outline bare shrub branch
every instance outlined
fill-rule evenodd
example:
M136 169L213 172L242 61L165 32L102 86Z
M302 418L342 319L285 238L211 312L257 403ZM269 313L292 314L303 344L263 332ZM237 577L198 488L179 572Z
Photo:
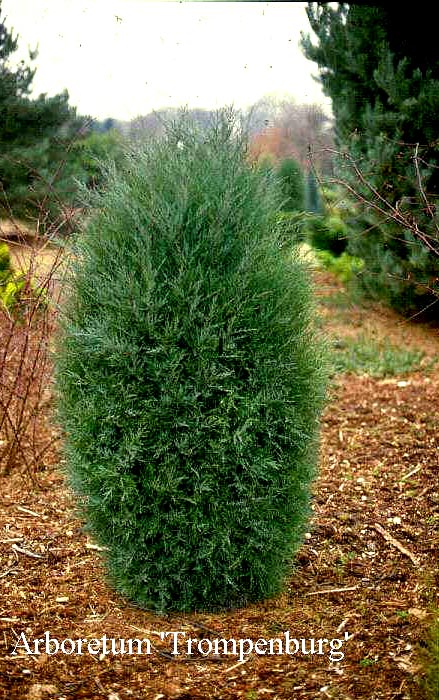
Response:
M9 242L17 271L15 281L20 281L22 286L11 308L0 302L0 436L0 473L7 474L16 469L36 481L36 475L43 465L43 458L58 438L48 424L46 432L40 430L42 412L47 414L51 401L51 382L52 370L50 354L50 344L56 321L58 302L61 289L62 262L63 250L50 246L51 230L44 234L30 232L13 219L2 227L0 240ZM13 232L13 242L9 239L6 228Z
M319 185L331 185L338 186L366 209L371 209L378 215L378 221L362 231L362 235L366 235L378 226L385 223L394 222L400 227L410 232L415 240L419 241L430 253L439 258L439 224L436 217L436 208L427 195L421 171L420 164L429 165L419 156L419 144L414 144L414 151L412 156L419 195L425 207L425 212L432 221L433 231L427 232L421 227L417 218L409 211L403 211L399 201L394 204L379 192L369 180L356 160L348 152L335 149L329 149L330 153L348 168L349 174L345 177L341 174L334 177L327 178L323 181L313 163L314 152L310 151L309 159ZM439 288L415 279L409 272L407 277L388 275L400 281L413 283L439 298ZM410 241L393 233L394 240L399 240L409 247ZM432 284L437 284L439 279L435 278ZM429 307L437 302L433 301ZM364 194L365 190L369 195Z

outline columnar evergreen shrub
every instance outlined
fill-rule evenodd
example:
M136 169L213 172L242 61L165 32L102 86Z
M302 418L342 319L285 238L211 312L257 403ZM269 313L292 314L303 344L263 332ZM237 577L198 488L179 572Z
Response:
M314 214L321 215L324 213L324 208L321 197L317 180L313 170L310 169L307 174L305 184L305 210Z
M322 356L313 333L310 289L304 264L280 250L274 226L279 205L277 187L246 162L245 145L230 114L221 113L209 131L201 133L184 120L170 127L163 140L147 143L141 152L128 156L122 170L110 174L105 190L94 194L94 212L76 243L70 297L66 307L57 356L57 379L60 419L65 431L69 478L82 503L89 527L106 550L107 567L114 587L141 606L161 611L226 608L278 593L301 541L308 517L310 484L315 472L317 419L323 401Z
M280 182L281 191L284 198L283 207L284 211L300 211L305 209L305 185L304 176L300 164L293 158L285 158L280 162L276 171Z

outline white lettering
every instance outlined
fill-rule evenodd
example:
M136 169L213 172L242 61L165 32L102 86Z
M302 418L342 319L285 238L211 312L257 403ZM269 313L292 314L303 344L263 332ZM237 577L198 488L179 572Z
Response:
M11 653L13 655L17 655L17 648L23 648L25 649L27 654L32 654L32 652L29 646L29 644L25 635L23 631L19 636L18 640L15 645L14 648ZM36 652L34 653L40 653L38 652L40 651ZM21 639L21 644L20 642Z
M151 654L151 645L150 640L146 638L142 639L136 639L128 639L128 654L132 654L135 653L140 654L144 653L147 654ZM137 645L137 652L133 652L133 645L135 642ZM146 651L142 653L142 645L144 642L146 645ZM123 642L125 640L120 640ZM126 652L121 652L124 653Z
M65 639L61 642L61 650L63 654L69 655L73 654L75 650L75 644L73 640L69 638ZM67 643L68 647L66 649L66 645Z
M240 639L239 642L239 661L243 661L245 657L251 653L253 649L253 643L251 639L247 638L245 639ZM245 645L246 646L247 646L246 650L244 650Z
M282 641L279 637L275 639L270 639L269 642L269 652L271 655L276 654L282 654L283 652L283 648ZM277 645L278 650L276 653L274 650L274 644L277 643L278 647Z
M207 656L208 654L212 653L213 645L211 640L207 639L203 639L199 641L197 646L199 651L203 656ZM203 644L204 642L206 646L207 644L207 650L203 649Z
M237 655L237 643L235 639L231 639L227 640L224 638L219 639L214 639L214 653L217 655L223 654L226 655L230 654ZM233 647L231 651L228 650L229 644ZM220 644L222 644L222 652L219 648Z
M50 634L47 630L44 634L45 640L45 653L48 655L52 655L56 654L59 650L59 643L57 639L52 639L50 638ZM55 649L51 652L51 644L55 645Z
M260 638L255 642L254 649L257 654L264 655L267 653L265 649L263 650L260 649L260 644L264 645L264 648L267 644L267 640L263 639L264 638Z
M289 655L291 654L292 655L296 653L299 649L299 644L298 640L294 638L292 639L291 640L289 631L284 632L285 640L285 653ZM291 651L291 643L294 643L294 647L295 647L294 651Z
M164 633L164 637L172 636L173 640L173 648L171 652L174 655L179 655L178 648L178 635L182 635L184 638L186 635L186 633L182 631L175 631L173 632L169 632L161 633L161 637Z
M99 653L101 647L100 640L94 638L89 641L87 645L88 653L92 655L95 655Z

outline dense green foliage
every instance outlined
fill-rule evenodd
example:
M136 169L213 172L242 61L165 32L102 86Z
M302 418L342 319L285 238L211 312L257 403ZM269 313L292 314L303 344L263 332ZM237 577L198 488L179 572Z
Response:
M414 13L410 6L318 3L309 3L308 10L311 25L317 36L317 44L305 36L303 43L306 56L318 64L323 88L332 99L338 147L343 151L347 149L364 177L363 183L343 156L339 163L339 175L365 200L382 207L389 213L385 200L395 209L409 214L409 223L415 221L418 228L438 242L435 201L439 192L439 150L437 136L439 125L439 54L433 24L426 13ZM369 293L382 298L406 312L412 312L423 307L434 299L428 287L437 289L439 259L427 249L407 223L379 215L369 206L365 206L359 226L350 229L349 251L365 260L365 271L361 278ZM431 208L427 207L420 190L418 174L413 159L418 144L420 179ZM439 302L434 308L439 312Z
M101 167L109 160L118 165L122 162L124 150L123 139L121 135L115 128L106 131L100 130L91 132L85 137L72 143L69 155L68 162L73 177L92 189L98 187L103 184L105 168Z
M320 213L308 215L306 223L307 240L316 250L329 252L332 256L340 256L347 251L348 244L357 223L358 215L358 208L338 189L324 188L320 203Z
M163 140L147 142L141 151L128 157L123 168L111 174L105 190L94 194L95 212L77 242L71 288L56 360L60 421L65 430L68 469L74 490L82 497L88 525L106 551L109 575L116 588L140 605L159 610L190 610L235 606L279 592L303 536L309 511L309 486L314 475L317 419L323 401L322 356L313 331L310 291L307 273L298 257L285 255L278 244L275 222L281 201L274 183L248 164L244 142L231 115L222 112L207 131L184 120L169 128Z
M283 202L282 209L287 212L302 211L305 207L305 185L304 176L300 165L294 158L285 158L281 160L276 169L277 178L279 178L281 191L283 196Z
M45 169L39 172L45 177L41 181L44 188L44 182L52 182L52 189L51 196L46 197L46 205L55 213L59 206L80 207L83 203L82 191L84 187L93 189L101 185L105 176L105 163L109 160L117 164L121 162L123 155L123 139L117 130L113 129L105 132L101 130L88 132L80 137L67 139L61 138L52 139L51 143L46 152L47 158ZM58 168L54 178L52 171L58 163ZM70 233L67 228L63 233Z
M330 217L323 215L313 215L308 218L306 223L307 237L310 243L315 249L328 252L335 256L339 256L346 250L348 239L347 240L348 229L342 220L338 217Z
M334 255L327 250L317 250L315 253L317 259L323 267L331 272L344 283L347 283L351 281L363 271L364 267L364 261L360 258L353 257L345 251L340 255Z

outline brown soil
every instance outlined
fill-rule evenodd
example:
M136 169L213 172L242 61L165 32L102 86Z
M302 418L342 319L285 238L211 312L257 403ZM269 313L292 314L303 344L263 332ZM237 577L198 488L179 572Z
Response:
M343 375L334 380L323 422L320 475L315 485L312 524L282 596L244 609L216 614L158 616L135 607L108 588L99 553L74 514L74 503L64 483L55 451L36 477L38 484L18 472L0 479L3 508L0 515L0 698L16 699L75 698L108 700L241 698L365 700L419 700L425 696L422 689L424 648L438 591L437 551L439 536L438 460L439 370L434 368L428 373L416 372L397 378L373 379L367 376ZM329 332L342 336L360 328L390 341L424 349L430 357L439 355L439 337L436 330L404 322L389 311L376 306L325 310ZM255 653L247 656L187 654L187 639L285 639L284 632L299 640L323 640L320 654ZM117 655L80 654L48 653L29 654L24 639L30 646L47 631L59 643L67 639L101 640L105 634L109 640L150 639L150 653ZM329 275L319 275L318 282L322 296L340 289ZM331 662L329 642L340 638L344 659ZM180 632L179 656L172 655L172 639L159 637L165 631ZM41 416L41 431L52 430ZM209 642L203 641L201 649L209 650Z

